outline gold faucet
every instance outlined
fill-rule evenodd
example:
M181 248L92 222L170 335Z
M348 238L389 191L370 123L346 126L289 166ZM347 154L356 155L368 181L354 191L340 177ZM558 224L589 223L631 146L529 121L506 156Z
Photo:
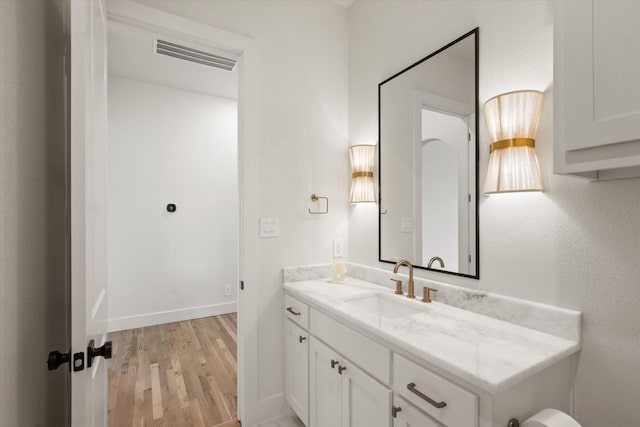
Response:
M413 270L413 266L408 260L402 259L395 264L393 272L397 273L400 266L405 265L409 268L409 278L407 294L407 298L415 298L414 289Z
M431 268L433 263L437 260L440 264L443 269L445 266L444 262L441 257L435 256L431 258L428 263L427 268Z
M432 301L431 296L431 292L438 292L438 290L434 288L429 288L431 287L424 286L423 289L423 295L422 302L429 303L433 302Z

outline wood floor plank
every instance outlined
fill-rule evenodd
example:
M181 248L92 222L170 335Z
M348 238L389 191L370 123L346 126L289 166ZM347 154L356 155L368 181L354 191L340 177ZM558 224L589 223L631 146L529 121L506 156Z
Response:
M199 400L197 399L192 399L189 405L189 409L191 413L191 419L194 427L204 427L205 424L200 407Z
M129 420L133 418L133 408L135 389L135 378L126 374L118 381L119 392L114 412L117 416L116 421L121 423L121 420Z
M215 318L217 319L216 320L220 322L231 338L237 343L237 339L236 330L232 328L227 319L223 316L219 316Z
M109 395L108 406L110 427L147 426L241 427L237 419L237 316L234 314L205 318L110 333L115 355L109 362Z
M241 427L241 423L236 420L228 422L225 422L221 424L214 425L213 427Z
M157 419L162 418L163 414L163 408L160 384L159 366L158 363L152 363L151 366L152 399L153 419Z
M119 380L121 376L117 374L111 370L109 370L108 377L108 388L111 390L119 390ZM117 402L118 393L110 393L108 396L108 410L111 411L115 410Z
M135 382L134 400L133 417L133 421L132 425L136 427L140 427L144 426L144 384L141 382Z
M226 345L222 339L218 338L216 342L218 345L218 351L222 354L224 358L227 363L227 367L235 374L237 374L237 365L236 358L232 356Z
M220 387L215 378L210 376L206 378L211 386L212 395L217 407L219 408L223 418L223 421L229 421L235 419L235 414L232 415L225 399L222 391Z
M182 369L178 355L174 354L172 357L172 361L173 371L175 381L177 397L181 408L184 409L189 407L189 401L187 392L182 372Z

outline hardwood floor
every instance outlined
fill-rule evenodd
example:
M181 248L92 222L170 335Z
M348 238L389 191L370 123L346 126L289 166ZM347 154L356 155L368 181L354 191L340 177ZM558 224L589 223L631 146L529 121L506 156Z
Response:
M184 426L223 427L241 427L236 419L237 407L237 316L233 314L224 315L117 332L109 334L113 344L113 358L109 360L109 397L108 406L110 427L151 426L180 427Z

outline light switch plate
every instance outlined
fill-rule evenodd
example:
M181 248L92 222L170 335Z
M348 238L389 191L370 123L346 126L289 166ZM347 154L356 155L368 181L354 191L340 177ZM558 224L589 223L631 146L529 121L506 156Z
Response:
M341 239L334 239L333 242L333 258L342 258L344 255L344 241Z
M273 238L279 236L279 218L264 217L260 217L260 237L265 238Z
M411 217L402 217L401 220L401 232L404 233L409 233L413 232L413 218Z

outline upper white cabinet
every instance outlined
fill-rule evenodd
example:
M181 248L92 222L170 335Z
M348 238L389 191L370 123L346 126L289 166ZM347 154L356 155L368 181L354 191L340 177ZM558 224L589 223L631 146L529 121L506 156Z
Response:
M640 1L608 0L562 0L554 3L554 172L560 174L570 174L596 180L636 177L640 177L640 50L637 46L640 42Z

